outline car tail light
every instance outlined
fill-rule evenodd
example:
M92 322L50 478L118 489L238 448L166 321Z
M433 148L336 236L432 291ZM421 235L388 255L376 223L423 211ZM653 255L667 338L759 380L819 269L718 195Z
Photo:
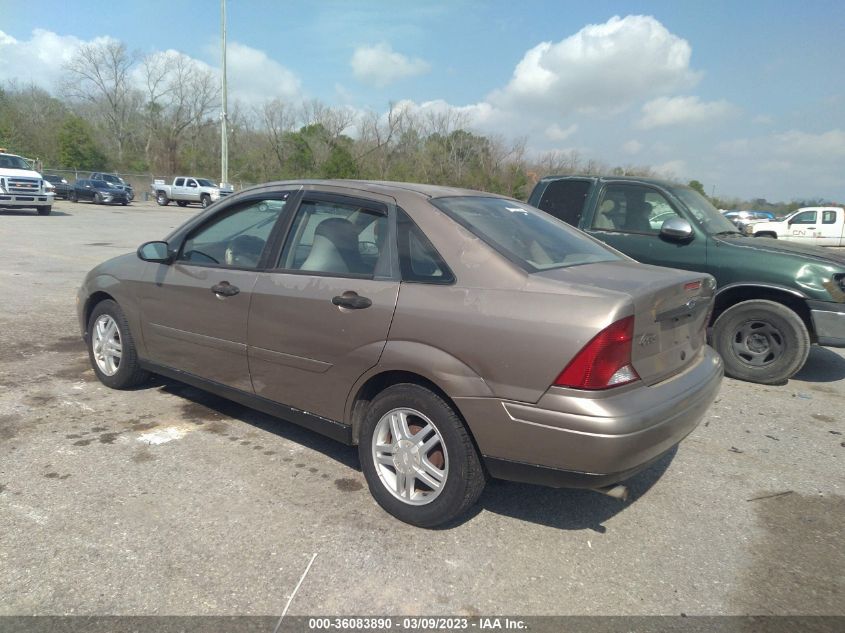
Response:
M600 332L578 353L556 379L553 385L579 389L600 390L623 385L638 380L639 376L633 366L631 361L634 324L634 317L630 316L615 322Z

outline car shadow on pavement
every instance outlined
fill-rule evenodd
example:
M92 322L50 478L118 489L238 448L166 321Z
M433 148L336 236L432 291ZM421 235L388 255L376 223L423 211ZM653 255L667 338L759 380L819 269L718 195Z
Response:
M226 417L246 423L255 428L275 435L321 453L350 468L360 471L357 449L346 445L282 419L263 413L213 394L176 381L160 377L154 377L154 382L148 386L158 387L162 392L176 395L186 401L182 406L182 415L188 421L201 425L217 421L225 422Z
M812 346L806 362L802 369L792 377L792 379L810 382L833 382L845 378L845 359L838 354L826 348L817 346Z
M646 494L665 472L676 454L677 446L644 471L624 482L629 490L628 501L621 501L591 490L571 489L559 489L490 479L478 503L461 517L440 527L447 530L464 524L483 510L529 522L565 530L592 530L599 533L605 533L604 523ZM357 448L340 443L297 425L179 382L161 377L155 377L149 386L183 399L182 414L185 420L200 425L210 425L216 421L225 423L230 418L319 452L351 469L360 472Z
M0 216L6 215L11 216L29 216L38 217L38 213L33 210L0 209ZM72 214L57 210L53 210L49 215L43 217L64 216L71 216Z
M667 470L677 451L677 445L646 470L623 482L629 489L628 501L621 501L594 491L581 489L559 489L495 480L490 481L480 501L480 509L533 523L564 530L591 530L603 534L606 530L603 524L645 495Z

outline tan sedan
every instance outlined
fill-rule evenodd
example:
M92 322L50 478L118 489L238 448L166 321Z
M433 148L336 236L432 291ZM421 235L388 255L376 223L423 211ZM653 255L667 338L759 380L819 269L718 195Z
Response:
M552 485L592 488L623 495L622 481L662 456L694 429L719 390L722 362L705 343L705 326L712 303L713 279L707 275L642 265L524 203L490 194L432 186L350 181L277 182L249 189L216 204L164 238L94 268L79 291L79 319L97 377L111 388L141 385L151 372L189 383L358 447L361 464L371 492L382 508L404 521L429 528L457 518L478 500L488 476Z

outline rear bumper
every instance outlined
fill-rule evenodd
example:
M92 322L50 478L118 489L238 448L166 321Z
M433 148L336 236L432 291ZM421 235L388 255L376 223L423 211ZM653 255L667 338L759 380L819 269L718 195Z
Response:
M504 401L492 398L456 398L455 402L463 414L477 442L489 472L495 477L559 487L597 487L619 482L645 468L675 446L697 426L718 393L723 373L722 361L712 348L705 347L697 359L683 373L649 387L639 385L610 395L606 392L589 392L553 387L534 405Z
M819 345L834 347L845 347L845 304L827 302L809 301L811 316Z

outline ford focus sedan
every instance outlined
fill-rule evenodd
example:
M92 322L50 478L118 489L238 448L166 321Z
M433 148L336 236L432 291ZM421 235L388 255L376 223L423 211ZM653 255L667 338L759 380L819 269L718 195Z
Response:
M105 385L118 389L139 386L153 373L188 383L358 447L362 469L372 495L387 512L411 524L431 528L459 517L478 500L488 476L560 487L592 488L620 496L621 482L661 457L696 427L716 395L722 376L721 360L704 342L715 281L708 275L642 265L525 203L491 194L433 186L351 181L276 182L246 190L209 208L160 241L142 244L136 252L107 261L89 272L78 294L79 319L95 373Z

